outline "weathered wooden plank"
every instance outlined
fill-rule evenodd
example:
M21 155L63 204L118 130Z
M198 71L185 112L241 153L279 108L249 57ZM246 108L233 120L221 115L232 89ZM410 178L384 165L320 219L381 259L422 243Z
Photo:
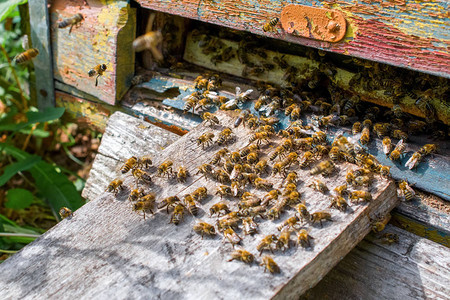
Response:
M346 18L348 26L346 37L341 41L336 43L324 42L290 35L278 29L277 33L263 32L262 28L264 24L274 17L279 17L284 5L289 4L279 0L201 1L187 0L137 0L144 7L202 21L247 31L325 50L417 70L449 78L450 74L450 57L448 51L450 43L450 22L448 1L442 0L433 0L424 2L411 0L394 1L368 1L334 0L316 1L298 0L295 4L317 7L332 8L343 12Z
M53 50L54 78L62 82L73 86L82 91L92 95L109 104L114 104L122 97L129 87L134 73L134 52L132 48L132 42L135 37L135 9L130 7L127 1L107 1L93 0L85 1L79 0L75 1L59 0L52 2L50 9L52 29L51 35ZM85 18L79 25L73 27L69 34L69 27L60 29L57 24L63 19L71 17L80 12ZM95 77L88 77L88 71L99 64L106 64L107 68L104 75L100 76L98 86L95 86Z
M206 68L222 72L236 76L273 83L282 86L286 85L286 74L287 70L276 67L272 70L266 70L261 74L253 74L245 71L247 67L241 63L236 55L226 62L212 63L211 56L218 54L213 52L207 55L204 54L199 41L203 39L204 35L194 38L191 32L187 37L184 59L189 62ZM388 95L385 88L372 90L363 89L360 85L349 84L357 73L337 67L333 67L334 74L328 78L338 87L342 89L359 95L363 100L387 107L392 108L394 104L393 97ZM320 61L313 60L300 54L296 55L281 53L272 48L265 49L261 47L267 55L267 58L262 58L256 54L247 53L248 60L258 66L260 66L267 62L273 62L273 58L282 56L288 65L297 68L296 75L297 82L310 79L312 73L319 68ZM446 95L440 98L437 97L430 99L430 103L435 109L437 114L437 118L449 126L450 122L450 106L448 106ZM413 99L409 96L405 96L400 99L400 104L403 111L422 118L426 117L423 112L415 103L417 99ZM232 51L238 51L239 46L239 42L225 39L220 39L227 47L231 47ZM376 80L383 81L382 77ZM449 83L443 82L444 85Z
M145 155L149 155L153 156L161 152L169 145L176 141L180 136L157 127L143 120L119 112L114 114L108 119L108 124L115 124L112 126L106 127L99 150L82 194L83 197L91 201L96 199L103 193L107 186L117 175L117 171L126 159L133 155L139 157Z
M52 62L52 45L50 41L50 26L49 15L46 1L31 0L28 2L31 31L31 43L33 47L39 50L39 55L33 59L35 76L39 79L34 81L36 92L36 98L38 107L42 109L47 107L51 107L55 106L55 101Z
M59 297L94 297L98 295L120 297L152 297L202 299L230 297L235 298L260 298L279 297L294 298L313 285L342 257L370 230L370 218L378 213L384 214L396 204L395 190L392 182L377 180L371 188L375 200L365 205L353 205L351 214L332 211L333 221L322 228L318 226L307 226L314 238L314 248L309 251L292 248L281 255L275 255L275 261L280 265L282 273L274 276L264 272L261 267L249 267L237 262L227 262L232 246L220 242L221 237L203 239L191 231L195 220L187 215L179 226L168 225L168 215L160 211L146 220L132 212L127 200L127 192L120 193L116 199L110 194L104 195L80 208L71 219L67 219L1 265L0 270L9 274L8 278L0 278L3 288L0 292L1 298L26 296L30 298L46 296ZM215 183L195 174L197 165L209 161L217 148L213 147L205 151L196 145L195 138L206 131L218 132L222 126L232 126L233 120L220 113L221 126L214 128L202 124L168 147L162 154L154 156L154 164L158 165L168 157L175 162L175 166L184 165L192 175L186 184L167 182L166 178L154 177L150 189L157 194L159 199L176 194L181 195L203 185L207 186L210 194L214 193ZM298 170L301 182L301 192L311 212L328 207L328 198L306 187L309 177L309 170ZM125 135L130 135L136 128L110 122L110 129L115 135L115 143L105 148L118 154L125 145ZM243 247L253 252L261 237L270 233L277 233L276 227L281 222L261 221L260 232L254 237L243 237ZM350 166L342 163L336 175L324 180L331 189L344 182L343 175ZM227 147L232 151L246 145L249 133L249 129L240 129L235 143ZM205 212L220 198L213 196L200 206L199 217L208 222L215 223ZM125 176L125 185L134 185L134 180L129 176ZM286 211L281 219L292 215L293 211ZM60 278L70 283L62 288ZM264 193L251 190L260 196Z
M411 299L447 299L450 292L450 249L390 225L384 231L398 234L400 243L390 245L382 244L378 236L370 234L361 242L314 287L303 295L300 299L400 299L404 300Z

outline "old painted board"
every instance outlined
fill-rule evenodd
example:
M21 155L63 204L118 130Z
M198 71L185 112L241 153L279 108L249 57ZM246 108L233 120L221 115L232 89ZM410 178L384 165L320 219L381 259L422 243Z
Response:
M389 224L383 233L388 232L398 234L399 242L391 245L383 244L380 235L370 234L362 241L322 279L320 283L303 295L300 299L365 299L369 300L386 299L411 300L420 299L447 299L450 292L450 252L448 248L395 227Z
M132 42L135 37L136 23L135 9L130 7L128 1L102 1L98 0L80 1L57 0L52 2L50 8L51 16L51 35L53 50L54 78L62 82L75 87L80 90L94 96L107 103L114 105L125 93L129 87L134 73L134 52L132 48ZM70 33L70 26L65 28L58 28L58 24L65 18L73 17L76 13L81 13L85 19L75 26ZM103 75L98 78L98 87L95 86L95 77L88 77L88 71L100 64L106 64L107 68Z
M42 109L55 106L54 86L52 64L53 59L52 52L52 44L50 40L50 27L49 14L46 2L37 0L31 0L28 2L31 31L31 46L39 50L39 55L33 59L35 75L38 80L34 80L37 102L38 107Z
M374 197L370 203L351 206L351 212L331 211L333 220L323 227L306 225L314 239L314 247L306 251L292 247L284 253L274 253L275 260L281 267L281 274L273 275L263 272L263 268L256 265L246 266L239 262L226 262L232 249L230 244L222 242L222 236L203 239L191 230L196 220L189 215L177 226L168 223L169 217L163 209L145 220L133 211L127 198L129 191L128 187L116 197L106 193L77 210L73 217L64 221L1 265L0 271L10 274L0 280L3 288L0 292L2 298L27 296L31 298L44 296L61 297L149 297L203 299L230 297L235 298L272 298L293 299L315 284L370 231L370 218L387 212L396 204L395 189L392 182L377 179L371 189ZM173 160L175 168L183 163L192 175L185 184L153 175L151 187L143 186L146 190L150 189L158 195L158 200L171 195L182 195L204 185L208 187L209 195L214 194L216 183L196 174L196 166L210 160L217 147L213 146L205 150L196 145L195 138L207 131L217 132L224 126L232 126L233 120L223 114L219 114L221 126L211 128L203 123L153 158L153 164L157 166L167 159ZM299 170L300 180L305 181L301 186L301 192L311 212L329 207L327 197L306 187L308 170ZM255 237L244 236L243 247L255 253L255 247L263 235L278 232L276 228L282 220L274 222L263 220ZM128 126L125 132L122 124L117 122L108 124L117 142L107 148L123 148L124 134L128 135L136 129ZM343 176L350 165L340 164L334 176L322 179L332 188L344 181ZM210 196L200 206L199 218L211 223L216 222L206 214L213 203L219 201L219 196ZM232 151L246 145L249 133L248 128L236 132L236 142L227 146ZM125 186L135 187L135 182L131 175L125 175ZM294 211L286 211L282 216L283 220ZM61 277L68 283L61 288ZM252 190L259 196L264 193ZM271 179L278 184L280 179Z
M343 12L347 21L347 32L345 38L338 43L324 42L290 35L279 28L276 33L264 32L262 26L274 17L279 17L284 5L291 4L291 2L264 0L217 1L167 0L159 1L151 0L137 0L144 7L190 18L276 38L300 44L334 52L408 68L450 78L450 56L448 49L450 42L450 26L449 3L445 0L418 1L412 0L390 1L366 1L334 0L316 1L298 0L295 4L324 8L331 8Z
M117 175L117 171L121 166L125 160L132 156L140 157L144 155L149 155L153 156L157 155L174 142L180 138L180 136L155 126L143 120L125 114L120 112L116 112L108 119L108 124L115 124L112 126L107 126L103 135L101 144L91 170L89 177L83 190L82 196L91 201L97 199L103 193L107 186Z

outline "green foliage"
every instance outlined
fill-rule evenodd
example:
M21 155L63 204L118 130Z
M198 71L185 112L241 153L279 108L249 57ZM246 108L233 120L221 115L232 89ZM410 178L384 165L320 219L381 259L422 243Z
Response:
M10 0L4 1L4 0L0 2L0 22L1 22L5 19L11 15L18 5L24 4L28 2L28 0Z
M57 212L63 206L70 208L74 211L83 205L84 203L83 199L77 191L73 183L66 177L58 171L58 168L43 161L39 161L29 169L29 171L35 180L38 190L48 201L53 211ZM23 160L29 158L31 155L11 145L3 143L0 143L0 145L6 153L18 160Z
M19 172L27 170L32 167L38 162L41 160L41 157L33 155L21 160L20 159L15 163L10 164L6 167L2 176L0 176L0 186L2 186L11 178L16 174Z
M15 188L17 189L11 189L7 191L6 197L8 201L5 203L5 207L13 209L24 209L28 207L32 204L33 200L33 194L29 191L25 189Z
M19 234L32 235L40 235L44 231L37 228L31 227L27 228L20 226L16 223L10 220L5 216L0 214L0 230L3 232L14 233L18 235L16 236L8 237L4 237L0 238L0 249L19 249L25 245L35 240L35 237L22 236Z
M16 131L21 130L27 127L29 127L36 123L48 122L53 120L58 119L64 114L65 108L59 107L49 107L42 111L28 111L26 114L28 120L27 122L15 123L11 122L4 124L0 124L0 131L4 130L5 131Z

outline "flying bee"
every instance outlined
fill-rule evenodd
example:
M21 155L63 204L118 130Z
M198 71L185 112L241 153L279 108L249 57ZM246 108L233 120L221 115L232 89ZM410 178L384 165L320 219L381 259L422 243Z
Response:
M68 217L72 217L73 215L73 214L72 210L66 207L62 207L59 211L59 216L60 214L61 219L64 219Z
M299 160L299 164L300 168L305 168L309 166L313 159L314 154L310 151L305 151L301 159ZM313 171L315 169L314 167Z
M372 200L372 196L370 192L366 191L364 191L358 190L360 191L355 191L351 192L350 197L351 202L354 202L359 203L360 201L367 202L368 202Z
M307 209L305 204L303 203L299 203L296 208L302 222L305 220L309 221L310 219L310 214Z
M355 122L352 127L352 134L355 135L359 133L359 131L360 133L362 129L361 127L361 123L359 122Z
M399 159L401 155L402 155L406 148L406 144L405 144L403 139L401 139L396 145L393 151L390 153L389 158L394 161Z
M251 264L254 260L254 255L247 251L243 249L238 249L240 250L236 250L231 253L231 258L227 261L229 262L235 260L239 260L245 263Z
M247 217L242 219L243 224L243 228L245 235L251 235L257 232L258 226L256 222L254 221L252 217Z
M263 31L266 32L272 32L276 31L275 25L276 26L278 24L279 20L279 18L275 17L270 20L270 21L263 25Z
M218 145L221 145L226 144L232 140L233 139L232 135L232 131L231 128L224 128L219 134L219 136L217 140Z
M258 146L263 142L270 143L269 136L270 135L266 132L256 132L258 133L254 133L249 139L249 143L256 141L256 145Z
M311 239L313 239L313 237L309 235L307 230L306 229L302 229L298 232L297 237L297 245L301 245L304 248L310 248L311 246Z
M241 237L234 231L232 227L228 227L228 228L224 230L223 234L224 236L232 245L234 248L234 245L239 244L241 240Z
M284 252L287 249L289 249L291 240L290 239L290 229L287 227L286 227L282 229L280 235L277 240L276 245L276 249L281 250Z
M133 47L136 52L139 52L145 50L150 50L151 53L154 58L158 61L162 61L164 57L160 50L158 46L163 42L163 36L161 32L159 31L150 31L145 34L138 37L133 41Z
M103 75L107 68L106 64L98 64L98 65L88 71L88 75L89 77L93 77L93 76L97 75L96 77L95 86L98 86L98 78Z
M222 185L220 186L219 186L216 192L216 196L218 193L222 199L223 196L231 196L233 195L232 190L230 186Z
M84 18L82 14L80 13L78 13L73 16L72 17L63 19L62 21L58 23L58 28L62 29L67 27L70 26L69 33L70 34L72 30L73 26L74 26L80 23Z
M213 143L214 134L210 132L206 132L198 137L196 141L197 142L197 146L202 146L202 149L204 149L209 146Z
M399 238L397 234L393 233L384 233L381 239L381 241L382 243L390 245L394 243L398 243L399 242Z
M131 201L135 201L142 197L143 195L144 197L144 191L141 189L133 189L130 194L128 198L130 202Z
M318 179L314 179L310 185L307 186L310 187L317 191L318 191L324 194L328 192L329 190L327 186L322 181Z
M259 252L260 256L264 250L270 250L273 254L272 244L275 244L277 240L277 236L273 234L272 235L268 235L263 238L260 243L256 247Z
M116 179L112 181L111 181L108 186L107 189L108 192L114 192L115 196L119 191L124 189L123 182L121 179Z
M168 214L170 208L174 207L182 202L180 200L177 196L170 196L164 199L163 199L161 203L159 203L158 208L159 209L161 209L165 207Z
M198 214L198 207L195 202L194 198L190 194L186 194L185 196L184 194L184 202L185 206L190 213L195 216Z
M419 152L415 152L405 164L405 167L407 167L411 170L418 167L419 164L423 157Z
M410 201L414 199L415 197L415 191L409 186L408 182L403 180L399 184L399 188L401 191L406 201Z
M288 228L289 230L293 229L294 230L298 229L295 227L299 225L299 223L300 219L296 216L293 216L284 221L282 224L277 227L278 231L282 231L283 228Z
M205 222L201 221L200 221L193 226L193 229L196 233L201 234L202 239L203 239L204 234L212 236L217 234L216 233L214 226Z
M171 160L167 160L158 166L157 171L158 176L162 176L167 175L168 177L172 175L173 174L173 170L172 167L173 163Z
M16 64L21 64L31 60L39 54L39 50L35 48L31 48L19 54L17 54L13 60Z
M346 200L341 196L336 196L332 198L331 197L331 202L330 207L336 208L337 209L343 212L344 212L347 210L348 206L348 204Z
M144 219L145 221L145 216L147 211L150 211L151 214L153 214L153 212L155 201L155 194L151 193L141 197L135 204L134 202L133 209L135 211L143 211Z
M184 207L182 204L178 204L174 207L174 211L173 212L169 223L173 223L173 224L177 225L182 221L184 214Z
M226 148L221 148L213 157L213 158L210 163L211 164L215 165L219 163L222 157L224 157L230 151Z
M385 155L388 156L391 151L392 147L391 139L388 137L384 137L382 143L382 148Z
M132 169L136 166L138 165L138 161L137 157L133 156L129 158L120 169L121 173L123 174L127 173L130 169Z
M207 188L205 187L199 187L191 194L195 201L200 202L205 199L206 199L207 195Z
M322 222L323 220L328 221L332 221L331 214L328 212L323 211L319 211L311 214L310 219L313 224L317 222L320 222L321 227L323 227Z

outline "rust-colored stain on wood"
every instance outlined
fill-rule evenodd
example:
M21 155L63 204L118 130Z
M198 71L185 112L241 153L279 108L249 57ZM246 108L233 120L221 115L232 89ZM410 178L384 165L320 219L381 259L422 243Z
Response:
M337 42L344 38L346 31L346 22L342 13L335 10L316 8L300 5L286 5L281 12L281 22L284 30L288 33L308 38L331 42Z

